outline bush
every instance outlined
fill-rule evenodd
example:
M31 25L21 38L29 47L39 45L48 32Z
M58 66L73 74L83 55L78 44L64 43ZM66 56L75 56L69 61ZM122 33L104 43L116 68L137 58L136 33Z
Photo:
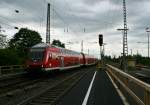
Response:
M17 51L16 51L12 49L0 49L0 66L7 65L14 65L23 64L24 58L20 58L18 55Z

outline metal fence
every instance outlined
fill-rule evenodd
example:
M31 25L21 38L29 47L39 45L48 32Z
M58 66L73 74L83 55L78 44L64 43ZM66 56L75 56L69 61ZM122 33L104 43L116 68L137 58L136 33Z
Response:
M107 70L109 74L114 81L118 87L126 97L131 105L150 105L150 85L146 83L141 81L142 80L137 79L134 77L124 72L117 68L116 68L113 66L107 64Z
M13 73L22 72L24 70L24 66L22 65L12 65L10 66L0 66L0 75L3 75Z

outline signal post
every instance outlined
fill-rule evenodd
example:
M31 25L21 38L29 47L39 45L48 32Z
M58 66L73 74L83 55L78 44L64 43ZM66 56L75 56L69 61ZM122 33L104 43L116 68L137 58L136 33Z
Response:
M100 52L100 59L102 60L99 60L98 67L99 68L103 68L103 64L104 66L103 61L103 52L102 54L103 50L102 52L103 40L103 35L101 34L99 34L99 40Z

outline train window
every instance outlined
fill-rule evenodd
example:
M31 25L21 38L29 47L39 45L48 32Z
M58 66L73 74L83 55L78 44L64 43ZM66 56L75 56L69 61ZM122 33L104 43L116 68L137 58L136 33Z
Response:
M63 49L62 50L62 54L64 54L65 53Z
M60 53L63 54L63 50L61 49L60 48Z
M34 50L36 51L32 50L31 50L29 54L29 56L32 60L37 61L42 61L44 57L44 50Z

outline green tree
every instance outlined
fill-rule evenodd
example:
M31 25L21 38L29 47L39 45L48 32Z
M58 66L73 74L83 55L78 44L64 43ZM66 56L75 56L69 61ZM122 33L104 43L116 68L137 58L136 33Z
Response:
M65 44L60 41L61 40L56 40L54 39L52 43L52 45L54 45L60 47L65 48Z
M39 33L35 31L27 29L28 28L22 28L18 31L20 32L17 32L14 36L9 42L9 48L17 51L18 52L20 53L18 54L22 56L26 54L26 49L27 49L36 44L41 42L42 40L42 39Z

